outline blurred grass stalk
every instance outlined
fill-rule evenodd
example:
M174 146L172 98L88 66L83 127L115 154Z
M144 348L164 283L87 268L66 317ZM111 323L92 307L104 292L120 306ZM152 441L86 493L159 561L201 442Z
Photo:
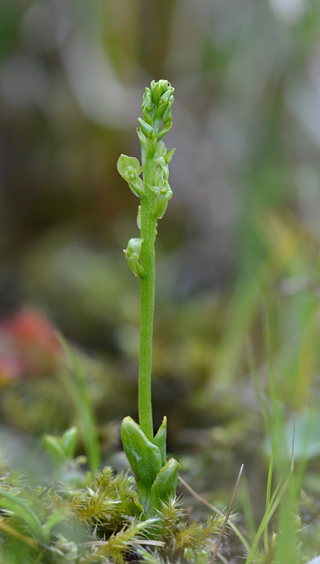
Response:
M297 564L301 562L300 526L299 505L301 489L308 459L308 446L311 439L313 419L311 407L309 411L309 422L304 429L304 452L299 452L299 459L295 462L294 446L295 442L295 416L293 420L291 435L291 450L288 432L288 424L286 418L286 405L282 400L279 393L278 381L272 361L274 348L274 334L272 321L267 313L265 332L268 366L267 382L268 394L264 392L257 368L252 348L248 345L247 353L264 422L266 433L272 445L269 464L266 493L266 509L255 535L253 532L255 527L254 522L253 509L247 487L243 491L243 504L248 528L252 537L251 549L247 557L246 564L250 564L253 560L264 563L281 564L288 562L292 564ZM276 521L272 521L273 530L270 534L270 522L279 507L279 514ZM272 494L272 484L275 480L277 484ZM258 548L263 537L263 549Z
M272 350L270 350L271 358L276 358L277 370L279 374L279 396L293 409L301 411L308 400L314 376L319 365L319 356L320 344L318 315L319 310L315 292L312 287L319 268L319 259L313 260L316 255L315 242L303 232L297 221L291 216L283 218L273 213L256 223L256 234L261 238L266 256L262 261L257 261L255 272L248 265L244 264L229 307L229 314L222 341L216 371L220 375L218 386L226 389L230 387L238 373L242 355L244 341L253 330L256 334L257 323L266 302L270 303L275 318L273 326L274 337ZM255 334L255 347L262 347Z
M72 371L66 370L62 380L76 406L78 412L81 429L81 434L90 469L94 475L99 470L101 457L97 426L95 419L91 400L89 394L86 379L78 356L66 339L59 333L58 338L69 358L71 362Z

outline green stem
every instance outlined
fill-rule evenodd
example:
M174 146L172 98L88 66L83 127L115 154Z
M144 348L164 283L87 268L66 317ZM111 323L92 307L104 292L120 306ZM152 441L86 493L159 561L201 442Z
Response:
M154 441L153 428L151 387L153 326L155 294L155 243L157 224L157 220L164 216L172 191L168 182L169 174L168 165L171 160L174 150L167 153L162 138L172 125L172 118L171 109L174 89L167 80L159 80L158 82L152 81L149 88L145 89L142 106L143 117L138 119L140 126L137 132L141 144L142 168L137 158L121 154L118 160L117 167L120 174L128 183L134 194L140 198L140 210L138 223L141 233L139 238L130 239L125 253L128 264L135 275L140 277L140 350L138 400L138 407L140 428L149 441ZM162 120L163 127L159 134L159 127ZM139 177L142 171L143 180Z
M141 254L140 261L145 273L141 279L140 296L140 353L139 376L138 399L139 419L140 427L150 441L153 439L153 424L151 390L152 352L153 326L155 293L155 249L154 249L156 234L157 218L155 214L155 197L152 191L147 187L155 185L156 165L153 159L154 155L153 143L148 139L146 149L146 153L143 174L144 188L145 192L141 200Z

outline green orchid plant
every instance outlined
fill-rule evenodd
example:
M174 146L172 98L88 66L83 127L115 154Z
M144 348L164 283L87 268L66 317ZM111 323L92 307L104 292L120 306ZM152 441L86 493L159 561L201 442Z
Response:
M151 81L150 88L146 88L143 96L142 111L143 117L138 119L140 126L136 131L141 145L141 165L138 158L121 155L118 160L117 167L120 174L128 183L131 190L140 200L138 211L137 223L140 230L140 238L131 238L125 251L127 261L135 276L140 277L140 346L138 399L139 425L129 416L122 421L121 434L124 450L132 470L136 477L138 494L142 509L146 517L156 516L162 505L175 495L178 479L178 462L172 458L167 462L166 451L167 421L166 416L154 437L151 393L152 347L155 289L155 242L157 231L157 223L165 214L172 192L169 183L169 165L175 149L168 152L162 139L172 126L172 109L174 89L167 80Z

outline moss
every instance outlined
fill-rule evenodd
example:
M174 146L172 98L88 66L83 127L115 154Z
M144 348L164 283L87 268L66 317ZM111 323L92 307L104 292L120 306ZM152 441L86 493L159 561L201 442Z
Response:
M2 510L1 531L3 550L0 557L6 558L5 562L11 564L19 561L47 564L70 562L86 564L103 564L107 561L114 564L123 564L130 562L157 564L164 562L209 562L214 536L219 533L224 517L210 517L205 524L189 523L180 501L175 498L163 505L156 518L145 519L138 500L134 478L128 473L113 474L111 467L106 467L94 476L87 474L86 486L78 487L79 481L75 476L74 484L58 482L47 487L32 484L31 477L17 471L8 473L1 479L1 487L23 501L41 522L43 529L51 530L47 544L39 538L13 504L12 511ZM57 522L50 529L49 523L56 518ZM56 515L62 516L58 521Z

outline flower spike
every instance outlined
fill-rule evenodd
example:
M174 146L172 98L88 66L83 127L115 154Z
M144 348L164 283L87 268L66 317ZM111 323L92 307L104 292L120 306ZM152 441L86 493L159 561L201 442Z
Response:
M166 433L167 423L165 418L156 435L153 434L153 426L151 394L152 342L154 305L155 269L155 254L154 247L157 231L157 223L165 214L172 192L169 182L169 165L175 149L168 152L162 139L172 126L172 109L174 89L167 80L151 81L150 88L145 89L142 105L142 118L138 118L139 126L137 133L141 146L141 165L136 157L120 156L117 165L119 173L127 181L132 192L140 198L140 205L138 209L137 223L141 236L129 240L125 253L128 264L135 276L140 277L141 296L140 303L140 352L138 398L139 425L127 416L122 423L121 434L124 450L135 476L140 504L146 518L156 516L162 505L174 497L178 479L178 462L173 459L166 461Z

